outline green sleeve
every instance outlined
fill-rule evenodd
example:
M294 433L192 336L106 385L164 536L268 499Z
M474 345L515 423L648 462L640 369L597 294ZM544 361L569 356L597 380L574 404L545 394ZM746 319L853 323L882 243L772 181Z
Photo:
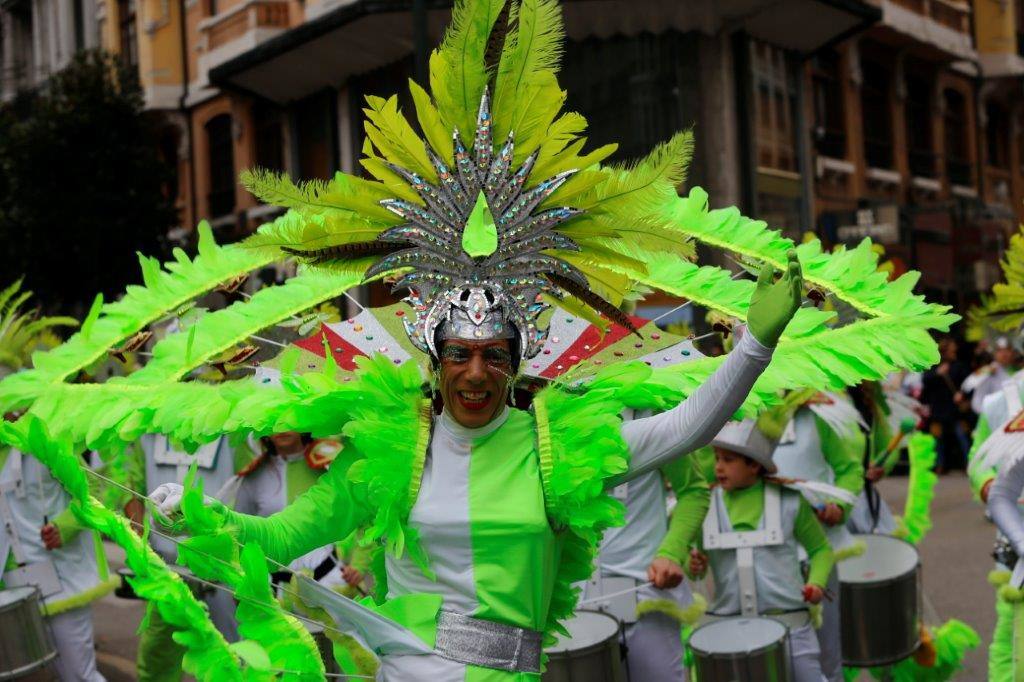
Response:
M677 458L661 469L663 474L673 488L678 502L673 511L666 534L655 556L668 558L681 564L686 561L689 549L700 532L710 501L710 489L698 460L694 456Z
M865 444L863 435L859 429L855 429L855 433L847 438L841 438L819 417L815 416L820 442L825 459L834 472L834 485L850 492L855 496L860 494L864 484L864 470L862 458ZM844 513L844 523L852 505L848 504L839 503Z
M980 500L980 493L986 483L996 478L997 470L993 467L985 468L974 465L975 456L982 445L991 433L991 428L985 415L981 414L972 435L973 440L968 456L968 471L971 487L975 496Z
M55 525L60 533L62 543L66 545L74 540L85 527L81 525L69 507L68 507L52 518L50 522Z
M794 535L798 542L803 546L809 557L809 569L807 583L825 588L834 564L834 554L827 538L825 531L808 502L801 497L799 509L794 524Z
M243 543L253 541L260 545L268 557L280 563L288 563L295 558L324 545L332 544L346 537L369 520L369 509L363 489L348 482L347 473L354 459L343 460L339 458L332 465L326 474L320 477L316 484L281 511L268 517L262 517L238 513L221 506L221 512L236 529L238 540Z

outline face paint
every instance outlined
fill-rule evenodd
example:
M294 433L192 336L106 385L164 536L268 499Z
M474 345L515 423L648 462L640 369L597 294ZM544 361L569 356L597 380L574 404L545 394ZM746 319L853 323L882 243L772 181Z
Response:
M480 342L460 340L449 340L444 343L440 356L440 390L446 408L457 423L468 428L479 428L490 422L499 412L505 400L512 373L512 354L507 340Z

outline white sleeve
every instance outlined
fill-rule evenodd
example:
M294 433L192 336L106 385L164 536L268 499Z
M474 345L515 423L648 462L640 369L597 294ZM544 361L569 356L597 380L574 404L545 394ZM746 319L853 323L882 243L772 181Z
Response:
M1003 466L990 489L987 506L993 521L1010 542L1012 546L1019 556L1024 557L1024 521L1017 503L1024 488L1024 457L1018 457L1007 466Z
M661 467L668 461L698 449L709 443L745 400L754 383L770 362L773 350L762 345L749 333L743 333L739 341L720 367L686 399L671 410L652 416L623 423L621 431L631 453L629 469L624 475L609 480L610 487Z

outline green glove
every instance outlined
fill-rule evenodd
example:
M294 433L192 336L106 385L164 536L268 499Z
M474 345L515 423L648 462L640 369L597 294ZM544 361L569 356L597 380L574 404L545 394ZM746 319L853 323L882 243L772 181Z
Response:
M786 326L801 304L803 284L800 265L795 250L789 250L788 255L788 268L779 280L773 282L775 271L771 265L766 263L761 269L755 290L751 298L747 318L748 329L760 343L767 347L774 347Z

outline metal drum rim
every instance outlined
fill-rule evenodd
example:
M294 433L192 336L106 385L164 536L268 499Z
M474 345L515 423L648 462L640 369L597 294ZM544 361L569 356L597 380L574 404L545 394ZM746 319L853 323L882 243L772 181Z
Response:
M40 602L42 598L41 592L37 586L31 585L25 585L6 588L2 591L14 592L24 590L28 590L27 595L37 594ZM0 605L0 613L5 613L19 607L27 600L23 599L4 605Z
M891 665L910 658L915 650L920 646L920 638L918 638L914 648L907 654L898 656L875 659L868 661L862 661L852 662L845 659L843 661L844 666L859 668L867 668Z
M15 679L46 665L52 661L57 655L56 650L52 650L42 658L30 664L11 671L0 671L0 680L8 680Z
M920 579L922 565L918 562L911 570L900 575L871 582L849 582L841 581L840 583L843 588L853 590L873 589L892 585L906 581L909 577L913 576Z
M705 652L692 644L692 637L698 631L703 628L721 621L709 622L695 629L691 635L689 646L695 653L699 653L704 656L721 660L733 660L744 659L754 655L764 653L780 645L785 646L788 641L790 633L790 628L786 625L776 620L772 621L780 625L784 631L782 639L773 642L762 646L756 649L752 649L744 652L720 653Z

